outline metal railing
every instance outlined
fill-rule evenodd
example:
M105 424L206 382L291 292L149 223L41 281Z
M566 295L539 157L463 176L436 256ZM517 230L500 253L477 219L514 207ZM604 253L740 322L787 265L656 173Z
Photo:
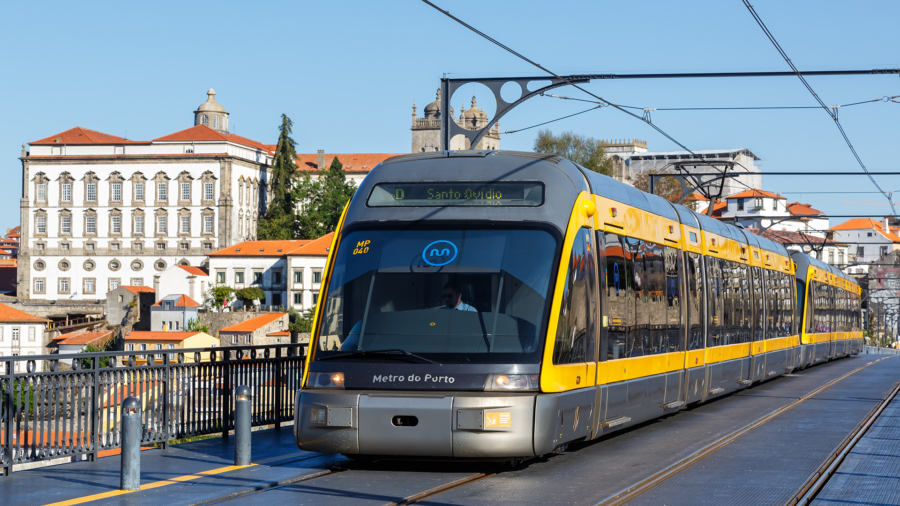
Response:
M889 348L885 347L869 346L864 346L864 354L872 354L895 355L900 355L900 349Z
M302 344L281 344L173 350L160 354L143 351L88 353L18 357L0 357L0 433L0 467L8 477L13 466L36 461L84 455L92 460L102 451L119 448L121 444L120 404L129 396L140 398L143 407L141 445L159 444L164 448L174 439L221 433L226 439L233 428L233 389L241 384L250 387L253 393L252 426L274 425L276 429L293 418L294 392L299 388L303 369ZM71 360L72 370L61 370L60 361ZM42 362L44 371L35 370Z

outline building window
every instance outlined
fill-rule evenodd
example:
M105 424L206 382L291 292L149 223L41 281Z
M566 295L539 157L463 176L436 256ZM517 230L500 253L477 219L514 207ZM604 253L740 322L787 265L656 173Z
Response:
M165 270L167 265L165 261L161 260L158 260L155 264L155 268L160 271L161 271Z
M754 204L755 209L760 210L764 209L763 208L763 199L761 198L756 198Z
M143 201L144 199L144 183L136 183L135 186L135 200L138 201Z
M131 278L130 283L133 286L143 286L143 279L141 278Z
M828 263L833 265L834 263L835 258L835 254L834 250L829 250L828 257Z
M36 216L36 232L39 234L46 234L46 216Z
M121 234L121 216L111 216L111 229L112 227L111 233L116 234Z
M84 281L84 293L87 294L91 294L95 293L95 280L92 278L85 278Z
M42 202L46 202L47 196L47 185L42 183L37 185L37 201Z
M865 250L863 246L858 246L857 248L857 252L858 262L862 260L862 259L865 255Z
M180 184L181 190L181 200L186 201L190 201L191 197L190 192L190 183L186 183L184 182Z
M214 116L213 121L213 127L214 129L218 129L219 127L219 118L218 116Z
M779 210L778 209L778 201L777 199L773 199L773 206L772 210L775 211Z
M301 270L295 270L293 273L293 282L296 284L302 284L303 280L303 271Z
M159 251L165 251L166 249L166 244L164 243L157 243L156 245L156 249Z
M127 346L127 351L134 351L134 343L128 343Z
M844 263L844 253L843 251L839 251L838 254L838 263L839 265L843 265Z
M69 251L70 249L70 244L64 242L59 244L60 250L65 251Z
M201 118L201 123L206 126L208 126L208 118L206 115L202 115Z
M122 198L122 183L112 183L112 201L117 202L121 202Z
M214 232L214 225L213 216L205 216L203 217L204 225L204 233L211 234Z
M224 284L225 282L225 272L216 272L216 282L219 284Z
M163 349L163 345L161 344L156 344L156 350L161 350ZM162 354L160 353L158 353L154 356L158 359L162 359Z
M95 263L91 260L87 260L83 265L85 270L87 271L91 271L96 267Z
M254 272L253 275L253 284L258 284L262 283L262 279L263 275L262 272Z
M134 216L134 233L139 234L144 234L144 216Z
M318 293L313 293L312 296L312 303L314 307L316 305L318 301L319 295Z
M204 183L204 200L214 200L214 183L210 182L206 182L208 183Z
M66 202L71 202L72 198L72 194L71 190L72 186L70 183L62 184L62 190L61 201Z
M165 216L158 216L157 219L157 233L162 234L166 234L167 232L167 221Z
M274 274L274 283L279 286L282 282L282 273L279 271L275 271Z
M85 246L84 245L86 251L94 251L95 249L95 244L93 243L86 243Z
M204 251L211 251L212 249L212 244L210 243L203 243L203 247Z
M120 249L120 244L115 242L110 244L110 249L113 251L119 251Z
M232 335L232 344L238 344L238 340L236 335Z
M36 250L40 251L44 251L45 249L45 244L43 243L36 243L35 246L36 246Z
M120 280L117 278L110 278L109 281L109 291L115 290L115 289L119 288L120 284Z
M157 189L158 195L157 200L162 201L167 201L167 187L165 183L158 183L157 185Z
M322 271L313 271L313 284L317 284L321 283L322 279Z
M302 294L300 293L294 293L293 296L293 303L296 305L301 305L302 303Z
M17 343L19 340L20 328L18 327L13 327L12 330L12 339L13 343Z
M243 284L244 282L244 272L242 271L236 271L235 274L235 283L238 284Z
M737 210L739 211L743 211L744 209L744 200L743 198L739 198L738 200L737 198Z
M182 234L189 234L190 232L190 216L181 216L180 219L180 223L181 225L180 230Z
M135 252L139 252L143 250L143 244L141 243L136 243L138 242L134 243L133 244L133 249Z
M278 293L274 293L272 296L273 300L272 301L272 305L277 306L281 306L282 301L281 300L281 294L280 292Z
M69 279L67 278L60 278L59 281L59 293L64 294L68 294L70 290L69 289Z
M35 328L33 327L29 327L28 330L28 341L30 342L34 342L35 340ZM31 355L34 352L30 352Z
M71 216L67 215L63 215L61 218L61 234L71 234Z
M85 232L88 234L96 234L96 216L86 216L86 225Z
M888 251L888 247L886 246L881 246L880 251L880 256L883 257L887 255Z
M34 289L35 293L41 293L41 294L45 292L45 280L42 278L36 278L35 280Z
M86 201L96 202L96 183L88 183L86 186Z

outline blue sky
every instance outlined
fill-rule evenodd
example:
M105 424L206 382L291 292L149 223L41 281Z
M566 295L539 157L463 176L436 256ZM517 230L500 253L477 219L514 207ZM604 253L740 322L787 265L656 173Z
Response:
M411 102L422 107L432 100L442 74L490 76L535 75L536 70L471 33L419 1L406 1L256 2L80 2L8 3L0 24L0 118L0 164L8 184L0 186L0 229L18 225L21 188L20 144L80 126L143 141L191 126L193 110L206 99L205 91L212 86L229 112L236 134L273 143L281 112L291 117L300 152L409 152ZM439 0L442 7L557 73L786 70L785 64L740 1L499 1ZM691 149L748 148L761 157L763 170L859 170L829 117L821 110L781 111L655 112L652 121ZM900 33L896 28L900 2L755 1L755 8L800 70L900 67ZM647 107L812 105L816 104L796 78L596 81L588 89L616 103ZM841 110L840 120L870 170L897 170L895 156L900 103L873 103ZM569 130L598 138L638 138L647 140L651 151L673 150L677 147L641 122L608 108L552 124L553 131ZM809 78L826 104L842 104L900 94L900 76ZM504 117L500 130L512 130L580 111L586 104L538 97ZM768 177L764 188L774 191L875 191L866 178ZM801 199L830 214L886 214L887 206L842 205L843 201L884 201L880 194L805 194ZM500 144L505 149L530 150L537 130L505 135ZM491 102L473 86L452 98L456 110L476 92L480 107ZM900 190L900 177L878 178L885 190ZM578 90L560 88L556 93L582 97Z

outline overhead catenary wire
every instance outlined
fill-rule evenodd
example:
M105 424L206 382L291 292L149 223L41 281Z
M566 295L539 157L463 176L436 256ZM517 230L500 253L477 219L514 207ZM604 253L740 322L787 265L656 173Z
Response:
M882 189L869 172L858 153L856 151L839 121L837 110L826 105L799 71L762 20L748 0L742 0L743 4L747 7L752 16L767 37L779 53L806 88L819 104L822 109L831 117L853 155L874 186L887 198L894 216L897 215L895 207L890 194Z
M499 132L501 134L509 134L524 131L558 121L582 114L604 107L604 105L600 105L572 114L555 119L547 121L531 126L509 131Z
M820 109L820 106L740 106L718 107L661 107L651 108L619 104L621 107L639 110L664 111L695 111L718 110L771 110L794 109ZM828 108L844 108L864 104L879 102L887 102L900 103L897 99L900 98L900 94L896 96L884 96L880 98L833 106ZM591 103L599 104L600 102L590 100L545 93L541 93L540 96Z

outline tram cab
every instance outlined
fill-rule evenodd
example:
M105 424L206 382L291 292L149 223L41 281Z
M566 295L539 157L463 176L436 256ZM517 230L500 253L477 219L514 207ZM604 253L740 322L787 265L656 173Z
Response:
M516 458L547 454L575 440L592 439L780 375L797 368L799 336L793 267L788 252L779 244L713 220L552 155L498 151L449 151L405 155L386 160L371 171L345 209L332 246L316 312L302 387L297 393L294 430L298 446L305 450L356 455L490 459Z

